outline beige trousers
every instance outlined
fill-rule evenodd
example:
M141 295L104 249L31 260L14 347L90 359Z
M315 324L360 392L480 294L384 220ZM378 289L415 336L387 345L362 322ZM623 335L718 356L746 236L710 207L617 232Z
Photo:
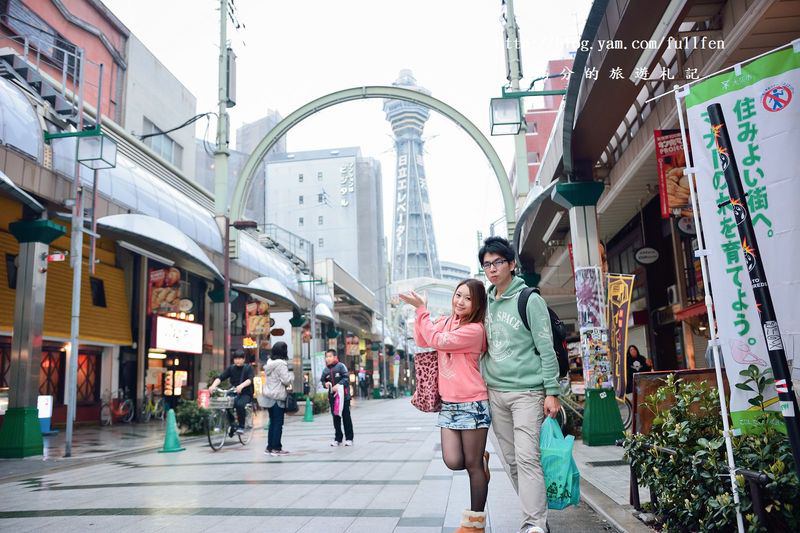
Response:
M501 452L508 467L508 473L519 496L523 518L522 526L537 526L546 531L547 505L543 472L541 467L539 439L541 426L544 419L544 391L503 392L489 389L489 395L492 417L492 427L499 443Z

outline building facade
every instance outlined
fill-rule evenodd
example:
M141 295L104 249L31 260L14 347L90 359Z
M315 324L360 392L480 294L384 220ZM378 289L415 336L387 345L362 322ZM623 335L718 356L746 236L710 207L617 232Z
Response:
M437 278L441 277L441 272L434 231L423 156L424 146L422 131L430 113L428 108L414 103L396 100L388 100L383 104L386 117L392 126L397 157L394 223L392 257L393 270L392 279L397 280L427 276ZM399 77L392 85L427 94L431 93L419 85L410 70L402 70Z
M440 262L441 270L441 279L451 281L459 282L465 279L473 277L468 266L461 265L453 262L442 261Z
M382 190L380 164L376 159L362 157L359 148L344 148L276 154L267 161L265 207L267 224L274 224L313 243L316 261L329 257L374 293L385 284L385 254L383 236Z

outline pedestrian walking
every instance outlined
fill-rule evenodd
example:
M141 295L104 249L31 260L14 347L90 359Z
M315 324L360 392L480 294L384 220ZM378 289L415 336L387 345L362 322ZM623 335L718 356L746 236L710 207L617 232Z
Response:
M341 445L344 438L344 446L353 446L353 426L350 411L350 389L348 368L340 362L336 350L331 349L326 351L326 368L323 369L320 381L328 391L330 405L335 433L331 446L337 447ZM344 435L342 431L342 423L344 427Z
M281 440L286 408L286 400L289 393L290 386L294 378L292 374L288 369L288 350L285 342L277 342L273 345L268 362L264 365L265 381L262 391L262 405L268 410L269 416L268 440L265 453L274 456L286 455L290 452L283 449Z
M555 417L560 409L558 376L559 368L553 344L549 313L542 297L535 293L530 294L526 309L530 332L524 325L518 312L518 297L526 285L522 279L514 275L516 266L514 250L505 238L489 237L479 251L479 261L491 285L488 291L488 309L485 322L488 341L488 355L482 359L483 373L488 389L494 429L514 487L519 496L523 518L520 531L526 533L544 533L547 529L547 502L543 473L541 468L539 439L541 426L545 416Z
M489 483L488 454L485 450L491 417L486 384L481 376L479 359L486 349L484 322L487 306L487 298L483 283L476 279L468 279L459 283L452 298L452 314L433 321L424 299L414 291L400 295L400 299L416 308L414 335L417 346L437 349L438 367L437 383L442 405L437 424L440 429L443 460L450 470L467 470L470 481L470 508L463 511L459 533L484 531L486 523L485 507Z

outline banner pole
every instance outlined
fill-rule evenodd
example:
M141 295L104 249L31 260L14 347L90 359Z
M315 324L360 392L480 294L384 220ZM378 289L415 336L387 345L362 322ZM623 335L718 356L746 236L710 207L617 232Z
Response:
M696 255L700 260L702 277L704 286L706 310L709 318L710 343L712 347L721 414L732 495L736 508L737 526L739 533L744 533L743 518L741 512L740 499L736 477L736 467L732 441L732 434L730 428L728 407L725 395L721 364L722 359L714 308L707 262L708 252L705 248L705 241L700 217L699 204L696 189L696 175L688 144L683 108L682 99L688 92L688 87L678 87L674 92L685 159L688 166L683 172L688 176L693 215L698 242L698 248Z
M797 417L798 405L793 389L792 381L767 278L764 268L747 201L721 105L712 103L707 109L714 132L716 147L727 184L738 233L742 241L742 248L749 275L770 360L776 388L794 459L796 475L800 478L800 421Z

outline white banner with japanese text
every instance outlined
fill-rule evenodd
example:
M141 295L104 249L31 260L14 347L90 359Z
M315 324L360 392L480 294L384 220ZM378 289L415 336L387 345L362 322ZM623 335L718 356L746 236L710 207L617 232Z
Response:
M698 200L708 258L709 274L723 357L731 392L730 409L734 426L747 432L755 410L752 392L734 386L744 381L739 372L754 364L763 370L771 367L742 249L747 244L740 242L731 205L719 206L729 200L726 183L718 155L714 149L714 136L707 112L709 104L717 103L722 106L745 191L788 358L792 359L800 348L800 221L800 100L800 53L789 47L744 65L739 72L727 72L694 85L685 99L697 178ZM765 395L770 409L777 409L777 396L771 385Z

